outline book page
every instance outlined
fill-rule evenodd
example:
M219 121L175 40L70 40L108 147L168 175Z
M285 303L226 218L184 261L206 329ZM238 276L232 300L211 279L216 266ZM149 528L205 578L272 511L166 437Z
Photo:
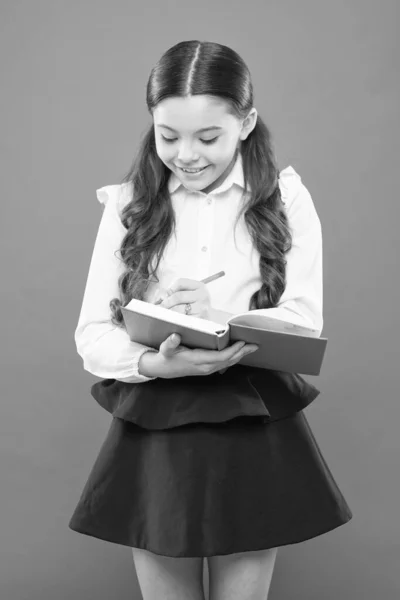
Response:
M275 331L309 337L320 337L320 334L318 330L296 324L261 313L258 311L248 311L248 312L237 314L233 316L228 320L228 324L233 323L239 325L268 330L271 331Z
M198 317L179 313L173 310L166 308L147 302L136 299L132 299L126 306L125 308L144 315L152 316L164 321L191 328L201 332L223 335L229 328L228 324L223 325L223 324Z

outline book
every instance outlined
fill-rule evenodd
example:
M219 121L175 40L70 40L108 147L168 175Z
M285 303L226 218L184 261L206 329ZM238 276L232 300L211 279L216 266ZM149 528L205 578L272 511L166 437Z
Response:
M318 330L298 325L253 311L232 315L219 311L220 315L226 316L217 318L219 322L184 314L147 302L133 298L126 306L121 308L126 329L131 341L137 342L158 350L163 341L173 333L178 333L181 337L181 344L191 349L196 348L215 350L222 350L233 343L240 340L259 345L258 350L240 359L240 364L262 368L301 374L319 375L323 360L327 343L327 338L320 337Z

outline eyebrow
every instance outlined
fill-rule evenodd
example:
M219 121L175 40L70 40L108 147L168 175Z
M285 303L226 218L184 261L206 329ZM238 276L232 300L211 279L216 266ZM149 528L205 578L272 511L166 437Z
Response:
M224 128L217 126L212 126L208 127L199 129L196 133L207 132L205 131L216 130L221 130ZM176 133L176 130L164 124L158 124L159 127L162 127L167 129L171 131Z

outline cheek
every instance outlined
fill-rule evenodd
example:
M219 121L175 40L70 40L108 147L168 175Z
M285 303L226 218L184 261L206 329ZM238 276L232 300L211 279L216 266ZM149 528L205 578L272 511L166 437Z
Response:
M231 153L221 148L218 153L215 153L215 161L221 168L225 168L226 164L230 162L231 158Z
M221 164L227 161L231 160L234 151L233 149L234 147L230 140L228 138L222 142L220 142L216 148L210 151L210 155L214 155L216 160Z
M226 143L222 145L218 144L215 148L213 145L201 147L200 145L197 149L197 153L207 159L210 164L220 165L224 169L225 164L230 158L230 145ZM169 164L173 162L178 152L178 146L173 145L169 146L165 144L156 142L156 150L159 157L163 162Z

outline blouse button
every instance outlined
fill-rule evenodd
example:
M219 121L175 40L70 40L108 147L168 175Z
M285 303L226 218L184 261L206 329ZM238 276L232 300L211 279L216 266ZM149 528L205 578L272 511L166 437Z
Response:
M204 252L208 251L207 250L207 246L204 246L200 249Z
M212 202L212 200L209 196L207 199L207 203L210 205Z

